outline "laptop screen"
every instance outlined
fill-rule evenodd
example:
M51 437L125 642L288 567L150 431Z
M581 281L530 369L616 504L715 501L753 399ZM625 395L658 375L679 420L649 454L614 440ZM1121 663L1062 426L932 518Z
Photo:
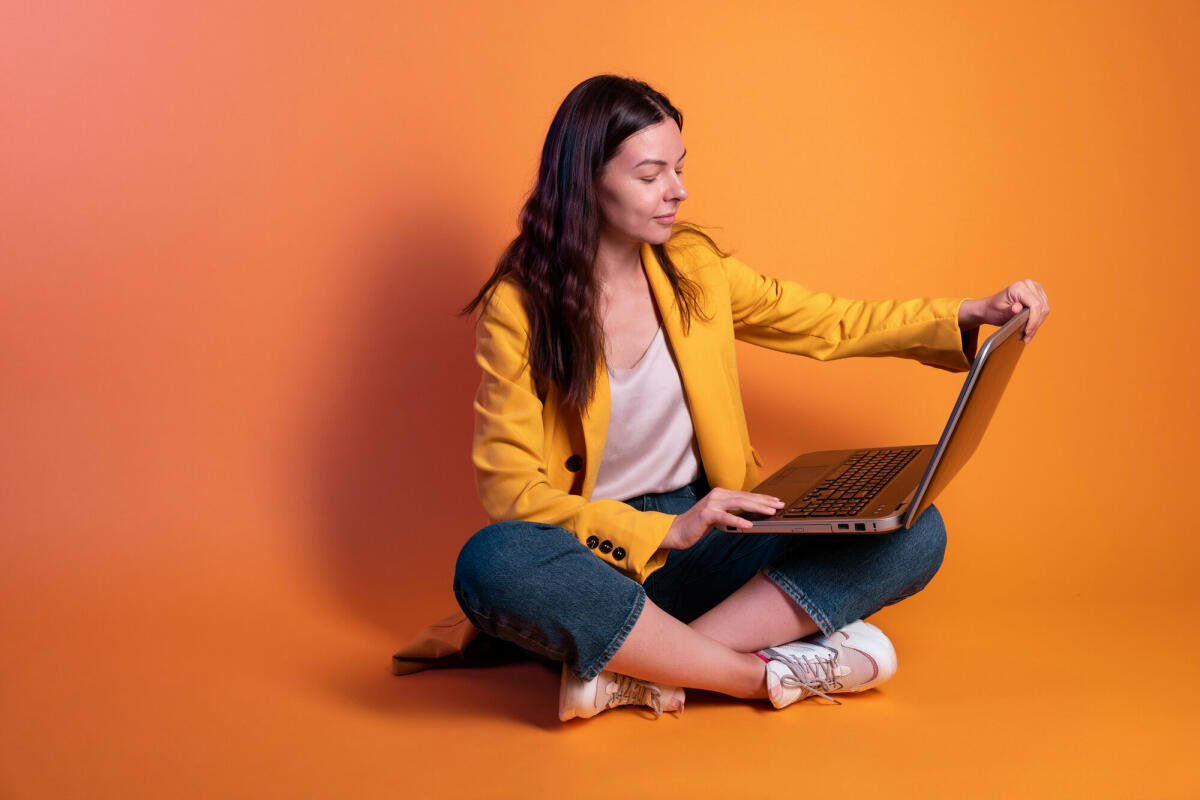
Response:
M1022 335L1030 313L1026 307L990 336L980 349L967 376L954 408L907 512L903 527L909 528L971 457L979 444L1024 349Z

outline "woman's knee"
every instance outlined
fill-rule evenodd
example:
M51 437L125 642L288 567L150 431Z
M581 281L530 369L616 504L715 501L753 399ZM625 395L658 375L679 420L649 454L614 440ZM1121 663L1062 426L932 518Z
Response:
M939 570L944 558L947 542L947 535L943 520L937 508L931 504L906 533L906 540L905 560L908 565L909 583L901 594L906 597L912 595L924 588Z
M930 505L922 514L914 525L914 529L918 532L917 543L921 553L930 568L930 572L936 572L943 560L947 544L947 533L942 516L936 506Z
M462 610L476 627L494 637L516 643L531 652L560 661L573 660L581 636L588 644L583 648L594 656L603 652L615 631L626 621L642 587L599 559L570 532L559 526L532 522L508 521L490 524L469 538L460 551L455 570L454 593Z
M486 612L518 602L532 591L530 584L533 578L535 561L548 557L555 547L578 545L576 538L558 526L526 521L512 520L489 524L472 535L463 546L456 561L453 589L458 602L468 614Z
M515 570L509 562L514 551L513 543L522 533L523 526L527 524L519 521L503 521L490 524L479 530L466 541L460 551L456 563L453 584L454 593L464 607L481 608L484 599L491 595L493 586L506 582Z

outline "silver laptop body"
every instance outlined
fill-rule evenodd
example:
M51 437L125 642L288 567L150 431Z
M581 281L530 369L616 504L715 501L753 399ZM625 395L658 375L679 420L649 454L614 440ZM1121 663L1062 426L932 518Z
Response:
M910 527L975 452L1025 346L1021 338L1030 312L1024 309L992 334L980 347L937 445L812 452L799 455L752 490L778 497L787 504L772 517L743 511L736 514L755 523L750 529L719 526L731 533L832 533L839 534L884 533Z

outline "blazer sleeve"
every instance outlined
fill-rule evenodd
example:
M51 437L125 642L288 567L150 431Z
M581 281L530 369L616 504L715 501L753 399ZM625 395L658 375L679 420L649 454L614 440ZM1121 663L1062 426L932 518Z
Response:
M827 293L812 291L797 283L761 275L734 257L720 259L729 289L735 337L760 346L823 360L860 356L890 356L908 358L949 371L968 370L977 348L978 330L962 331L958 324L958 308L966 298L946 298L868 301L847 299Z
M518 301L509 303L496 291L486 305L477 325L476 360L483 372L474 403L475 427L472 455L478 492L490 521L525 520L557 525L573 533L583 543L593 535L614 545L608 554L592 548L591 552L640 582L665 562L668 551L659 548L676 516L655 511L639 511L616 499L589 500L554 486L549 479L543 420L543 400L538 396L528 361L529 341L527 318Z

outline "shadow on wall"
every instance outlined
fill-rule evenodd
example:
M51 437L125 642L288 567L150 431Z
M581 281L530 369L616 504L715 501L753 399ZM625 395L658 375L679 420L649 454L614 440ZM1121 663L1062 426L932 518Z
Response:
M480 375L474 360L474 317L457 317L457 312L471 299L500 253L486 254L463 237L461 226L446 227L432 214L407 218L365 247L364 290L359 310L351 315L353 330L343 339L350 344L327 382L328 392L313 426L304 493L314 501L316 570L327 576L330 589L356 616L397 636L397 642L437 616L457 609L450 591L455 559L463 542L487 521L476 495L470 456L473 426L472 403Z

